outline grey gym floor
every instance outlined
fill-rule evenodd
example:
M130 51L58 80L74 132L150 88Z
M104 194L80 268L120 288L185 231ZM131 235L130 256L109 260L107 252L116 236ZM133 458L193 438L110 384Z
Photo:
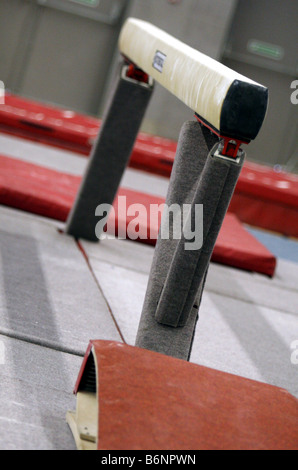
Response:
M78 243L62 232L64 224L0 205L0 449L36 450L75 449L74 441L65 419L66 410L75 408L75 398L72 392L89 339L107 339L134 344L154 249L149 246L126 240L109 239L96 243L82 241ZM282 387L298 397L298 354L294 352L298 345L298 243L254 228L248 229L279 258L274 278L211 263L200 311L200 315L190 360L195 363ZM87 161L85 157L16 138L0 135L1 154L21 159L74 174L82 174ZM162 196L166 194L168 180L128 168L122 182L123 186Z

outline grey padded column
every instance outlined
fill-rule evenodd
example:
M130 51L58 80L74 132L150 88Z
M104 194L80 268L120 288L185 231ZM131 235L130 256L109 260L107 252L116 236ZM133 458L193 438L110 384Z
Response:
M93 147L84 176L73 207L68 217L66 228L67 233L77 238L81 238L96 242L98 238L95 233L95 227L98 220L95 216L95 209L100 204L108 204L112 205L125 169L128 163L139 129L153 90L153 80L148 84L127 78L125 74L126 65L122 65L103 118L98 137Z
M204 221L203 226L203 242L202 247L196 250L185 250L185 237L177 240L171 238L167 240L161 239L160 231L155 250L136 341L136 346L152 350L183 359L188 359L191 351L191 346L208 268L213 249L231 198L243 163L244 154L238 163L229 159L224 159L212 155L218 146L218 138L207 129L197 122L191 121L184 124L180 133L177 150L166 201L168 206L175 203L180 205L191 204L192 212L196 204L203 204Z

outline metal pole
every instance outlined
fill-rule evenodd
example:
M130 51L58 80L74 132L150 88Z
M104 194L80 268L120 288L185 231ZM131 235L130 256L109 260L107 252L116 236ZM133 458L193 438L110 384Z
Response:
M238 178L244 159L244 152L239 149L237 158L226 156L220 153L222 145L217 136L197 122L190 121L184 124L180 133L177 150L166 201L166 208L178 203L182 211L183 205L189 206L192 225L200 223L202 227L195 227L195 231L202 229L202 240L200 246L186 249L187 238L182 230L180 239L174 239L173 234L174 226L172 220L170 238L162 239L162 229L168 214L163 213L159 235L155 250L136 341L136 346L152 350L185 360L189 359L200 304L212 252ZM196 220L195 207L199 205L203 206L203 219Z
M66 225L66 233L75 237L97 242L99 236L95 234L96 219L95 214L96 207L101 204L108 204L112 205L125 169L127 165L144 115L151 97L154 86L153 80L131 65L123 63L121 67L102 122L98 137L95 143L88 161L88 165L73 207L68 217Z

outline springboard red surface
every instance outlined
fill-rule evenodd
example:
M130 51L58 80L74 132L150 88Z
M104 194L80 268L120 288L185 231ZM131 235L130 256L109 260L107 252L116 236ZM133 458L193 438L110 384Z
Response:
M298 448L298 434L297 430L298 400L286 391L274 386L191 363L151 351L116 342L95 340L90 342L79 375L74 392L79 391L88 356L92 353L97 373L98 429L97 449L102 450L223 450L293 450Z

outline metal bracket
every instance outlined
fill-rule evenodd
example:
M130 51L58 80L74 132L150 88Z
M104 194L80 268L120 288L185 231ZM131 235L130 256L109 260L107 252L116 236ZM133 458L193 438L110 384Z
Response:
M152 88L154 85L154 80L151 76L147 74L142 70L137 67L132 63L128 62L126 62L126 64L122 66L121 74L121 78L131 82L136 83L147 88Z
M227 153L225 153L225 143L221 142L220 142L212 153L211 156L223 159L236 164L241 164L243 157L245 153L240 147L240 143L238 146L237 143L233 149L233 155L231 155ZM236 154L235 156L235 152L237 152Z
M240 147L241 144L248 144L249 141L240 140L236 138L232 137L223 136L210 125L209 125L199 117L197 113L195 113L195 117L200 123L202 125L206 127L213 133L219 137L222 141L216 155L213 155L219 157L228 159L229 161L234 160L238 162L240 161L239 159L242 155Z

